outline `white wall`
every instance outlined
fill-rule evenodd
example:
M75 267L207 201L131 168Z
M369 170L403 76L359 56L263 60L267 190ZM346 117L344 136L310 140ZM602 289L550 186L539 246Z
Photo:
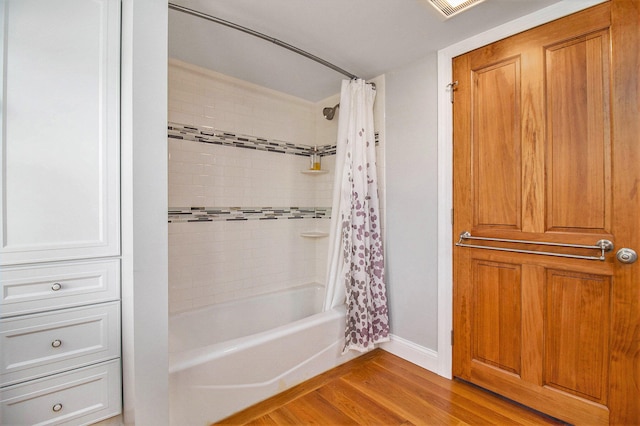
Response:
M386 74L386 178L387 200L387 279L389 291L391 331L393 336L399 337L419 346L437 351L437 209L437 98L436 85L437 79L436 54L434 53L420 61Z
M167 157L166 153L167 87L167 2L154 0L123 0L122 17L122 93L121 120L122 172L122 306L124 413L126 424L149 425L168 425L168 330L167 251Z

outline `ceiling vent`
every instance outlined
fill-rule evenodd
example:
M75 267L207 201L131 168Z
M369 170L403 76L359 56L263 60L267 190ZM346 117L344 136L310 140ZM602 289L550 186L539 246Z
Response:
M484 1L485 0L428 0L445 18L450 18L455 15L463 11Z

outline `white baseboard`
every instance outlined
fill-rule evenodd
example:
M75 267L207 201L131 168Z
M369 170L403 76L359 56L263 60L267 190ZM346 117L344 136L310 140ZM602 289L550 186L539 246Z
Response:
M435 373L439 374L439 367L438 352L433 350L416 344L410 341L394 335L390 335L390 341L380 345L381 348L393 354L410 362Z

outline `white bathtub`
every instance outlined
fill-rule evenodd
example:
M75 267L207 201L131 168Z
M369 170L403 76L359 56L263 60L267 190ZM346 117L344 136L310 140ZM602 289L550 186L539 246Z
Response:
M345 310L344 306L325 312L320 312L324 290L323 286L307 285L291 290L241 300L171 316L169 321L170 339L170 420L172 425L207 425L269 397L353 358L356 354L341 355L344 342Z

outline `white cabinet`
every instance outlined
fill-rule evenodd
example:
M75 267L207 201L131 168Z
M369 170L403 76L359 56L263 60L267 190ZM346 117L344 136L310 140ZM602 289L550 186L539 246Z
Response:
M0 318L13 316L33 312L38 312L64 308L120 299L120 259L106 259L100 260L84 261L10 267L4 267L0 277Z
M120 315L119 302L112 302L37 314L26 315L0 320L0 345L3 349L3 356L0 361L0 380L5 386L33 379L38 377L120 357Z
M0 134L2 138L0 186L0 265L119 255L119 38L120 4L119 0L0 0L0 44L4 51L2 68Z
M120 147L119 139L120 47L120 0L0 0L0 135L0 424L13 425L33 424L78 425L90 424L121 413L120 250Z
M121 412L121 400L120 393L121 381L119 360L112 361L59 374L0 389L0 425L81 425L90 424L116 415Z

